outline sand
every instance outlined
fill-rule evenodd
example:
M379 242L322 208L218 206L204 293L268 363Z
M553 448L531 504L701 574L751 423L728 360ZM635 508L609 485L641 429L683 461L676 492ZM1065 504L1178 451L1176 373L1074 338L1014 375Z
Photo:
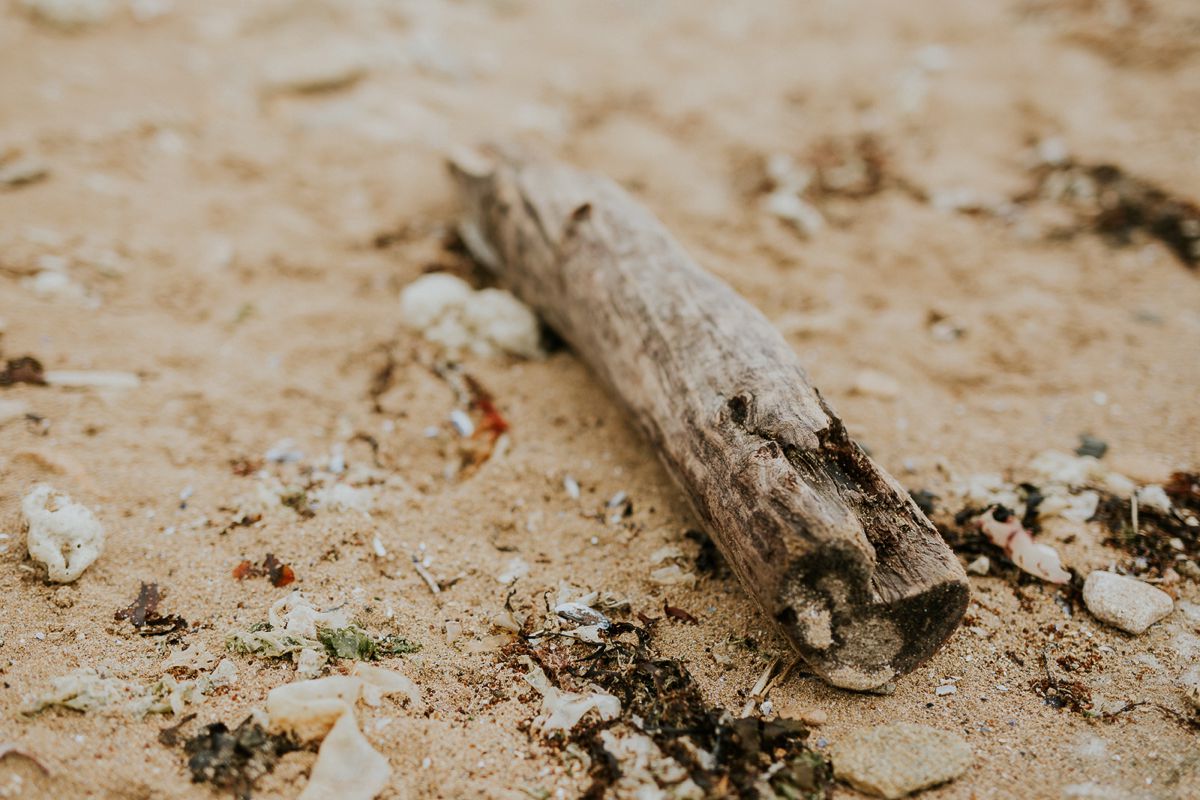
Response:
M1200 18L1191 2L797 3L255 2L134 4L69 34L32 20L14 1L0 5L0 158L34 160L46 176L0 190L0 347L6 357L33 354L49 369L126 370L142 377L135 390L7 387L0 399L24 402L35 417L0 422L0 677L0 737L39 756L55 776L41 779L19 758L0 760L0 791L24 775L28 796L210 798L156 734L175 720L57 712L22 718L23 699L75 667L106 665L127 681L157 680L168 646L112 618L150 580L167 591L164 607L194 624L182 640L220 653L227 630L257 622L286 590L230 576L237 563L272 552L295 567L299 586L321 606L351 601L365 621L421 643L420 653L386 661L420 683L429 711L415 714L395 703L360 711L364 732L394 768L386 798L574 796L587 784L578 767L525 730L538 708L516 669L462 644L485 637L509 590L495 578L515 556L530 564L513 600L532 610L562 582L628 595L635 609L657 615L665 597L701 621L660 623L655 646L688 665L712 703L738 709L768 660L787 648L730 577L665 589L648 581L650 553L673 543L692 556L691 516L653 454L579 361L562 348L542 360L466 359L511 425L509 449L468 476L444 477L455 456L452 389L427 368L428 350L398 319L398 290L433 265L480 279L444 242L455 208L441 158L448 148L498 136L525 136L561 157L619 179L661 217L697 258L776 321L851 431L907 488L940 490L951 475L1010 470L1047 447L1070 450L1085 430L1109 442L1111 463L1151 479L1200 464L1200 278L1154 241L1119 247L1088 233L1054 241L991 217L942 211L893 185L867 198L828 198L825 227L806 238L760 209L755 164L779 152L803 161L823 142L875 135L892 175L927 192L957 188L1008 198L1029 187L1030 145L1055 136L1080 160L1111 163L1195 200L1200 182ZM902 719L961 732L977 754L970 771L924 798L1195 797L1200 791L1197 733L1157 706L1186 711L1177 679L1200 655L1196 616L1180 610L1136 638L1059 608L1053 587L974 576L968 621L935 658L883 696L844 693L800 675L771 691L778 713L824 710L829 720L812 737L827 744L862 726ZM371 469L378 499L371 513L323 510L306 520L284 508L252 526L227 529L233 505L256 481L230 468L287 438L317 467L340 445L350 469ZM26 559L18 500L33 481L47 480L92 507L109 531L106 553L73 585L49 586ZM1048 705L1034 690L1047 646L1097 663L1079 678L1110 702L1150 701L1104 722ZM238 657L239 685L198 705L199 722L238 722L293 670ZM1122 560L1094 524L1069 524L1044 534L1082 574ZM261 783L256 797L295 797L315 756L295 753ZM633 498L633 515L613 526L590 515L619 490ZM452 586L435 598L409 562L415 552ZM368 390L390 351L395 378L375 408ZM719 665L709 651L746 636L758 644ZM1200 602L1194 581L1168 587L1179 601ZM932 335L934 317L962 328L959 338ZM583 488L579 502L562 489L567 473ZM362 435L378 441L378 466ZM953 676L956 693L934 694Z

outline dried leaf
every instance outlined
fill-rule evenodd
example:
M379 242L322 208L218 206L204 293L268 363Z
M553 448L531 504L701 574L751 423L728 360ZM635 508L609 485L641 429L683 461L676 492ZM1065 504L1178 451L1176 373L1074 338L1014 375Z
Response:
M127 608L118 611L113 615L116 620L128 619L142 636L159 636L186 629L189 623L183 618L176 614L163 615L158 612L158 606L163 596L156 583L147 584L142 582L138 596Z
M45 372L43 366L39 360L31 356L24 356L8 360L4 369L0 371L0 387L14 385L20 383L36 385L46 385Z

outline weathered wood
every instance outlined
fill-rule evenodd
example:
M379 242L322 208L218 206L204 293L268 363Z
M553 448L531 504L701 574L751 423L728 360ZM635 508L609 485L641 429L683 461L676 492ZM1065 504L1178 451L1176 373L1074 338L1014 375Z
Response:
M812 669L835 686L874 689L929 658L956 627L968 602L967 580L957 560L905 491L864 453L810 382L792 349L763 315L722 282L697 266L659 221L611 181L538 159L471 152L451 161L465 207L459 230L471 252L559 333L625 405L653 445L748 592L779 625Z

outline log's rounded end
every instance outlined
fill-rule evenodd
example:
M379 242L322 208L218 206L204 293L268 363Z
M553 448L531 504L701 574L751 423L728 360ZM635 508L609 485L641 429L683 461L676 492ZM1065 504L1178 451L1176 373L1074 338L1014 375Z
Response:
M969 599L969 587L964 575L961 579L951 577L906 596L883 602L870 591L868 568L850 554L825 552L820 560L836 559L838 565L805 563L805 568L791 571L780 594L784 602L774 615L795 648L814 671L833 686L860 691L873 690L911 671L934 654L954 631L965 612Z

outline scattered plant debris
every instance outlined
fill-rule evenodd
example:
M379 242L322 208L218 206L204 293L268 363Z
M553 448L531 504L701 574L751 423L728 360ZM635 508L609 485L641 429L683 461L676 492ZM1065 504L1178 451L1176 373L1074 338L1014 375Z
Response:
M160 636L187 629L188 623L184 618L175 614L164 615L159 613L158 606L164 596L156 583L146 583L142 582L138 596L127 608L118 611L113 615L116 620L129 620L141 636Z
M45 371L40 361L32 356L24 356L7 360L4 369L0 371L0 387L6 387L21 383L35 385L46 385Z
M420 646L395 633L376 638L360 626L350 621L340 608L324 612L317 610L300 592L294 592L272 605L268 615L270 621L254 624L247 630L232 630L225 639L228 651L244 655L255 655L262 658L289 658L294 661L301 676L311 678L320 674L330 659L376 660L384 656L403 655L418 651Z
M685 623L694 625L699 624L699 620L684 609L670 605L668 601L664 600L663 609L665 616Z
M1065 708L1076 713L1087 714L1093 707L1091 691L1086 685L1078 681L1072 681L1053 675L1048 648L1043 653L1044 677L1033 682L1032 687L1035 692L1044 699L1045 703L1055 708Z
M1179 571L1183 563L1200 562L1200 473L1180 471L1173 474L1163 488L1170 505L1164 509L1160 503L1147 503L1145 493L1137 493L1125 498L1112 493L1103 493L1095 517L1110 533L1104 543L1119 548L1134 557L1124 566L1133 574L1164 579Z
M322 628L317 628L317 638L325 648L328 654L334 658L362 660L374 660L378 658L378 645L365 631L352 624L340 629Z
M273 554L268 553L260 565L254 564L248 560L244 560L235 567L232 574L237 580L242 580L248 577L267 577L274 587L283 587L289 585L295 581L295 575L292 567L279 561Z
M242 477L248 477L253 475L260 471L263 467L264 463L261 459L257 459L244 457L239 457L230 460L229 464L231 470L235 476Z
M247 718L231 731L225 723L217 722L206 726L184 744L188 767L195 783L205 782L228 791L240 800L249 800L256 781L273 770L281 756L301 748L289 735L270 733L251 716Z
M459 435L459 474L463 477L468 476L491 458L497 449L503 447L504 437L509 429L509 423L498 410L493 396L480 381L455 364L441 361L433 366L433 371L451 387L460 406L467 408L470 414L456 408L450 417Z
M617 713L583 717L563 736L589 754L591 783L583 797L638 796L639 788L659 795L662 789L674 790L674 796L828 798L832 785L832 770L827 760L804 744L809 731L801 722L784 719L736 718L728 711L706 705L699 688L681 661L658 658L650 648L648 631L626 622L613 622L596 645L576 644L591 651L571 660L530 636L513 645L509 653L530 657L552 691L585 697L611 697L620 703Z
M1039 577L1057 576L1056 582L1065 582L1066 571L1040 547L1029 548L1043 522L1053 517L1079 524L1095 519L1105 525L1112 535L1107 542L1135 555L1127 570L1139 574L1150 572L1170 581L1178 578L1176 572L1190 569L1200 555L1200 490L1192 490L1196 476L1190 473L1175 473L1168 486L1140 485L1107 467L1096 456L1047 451L1038 455L1022 471L1030 480L1018 483L996 475L975 475L955 482L945 490L949 500L935 507L931 516L945 540L959 553L970 558L988 555L992 573L1007 577L1016 565ZM1020 561L1015 555L1018 544L1026 550ZM982 541L975 531L987 534Z
M297 488L279 495L279 500L282 505L293 510L299 516L304 519L311 519L317 514L307 488Z
M1117 245L1128 245L1139 235L1157 238L1185 265L1193 269L1200 265L1200 208L1193 201L1172 195L1149 181L1128 174L1120 167L1108 164L1089 165L1078 163L1068 157L1041 163L1035 173L1036 187L1016 201L1027 203L1037 198L1065 204L1076 214L1080 230L1096 232Z

